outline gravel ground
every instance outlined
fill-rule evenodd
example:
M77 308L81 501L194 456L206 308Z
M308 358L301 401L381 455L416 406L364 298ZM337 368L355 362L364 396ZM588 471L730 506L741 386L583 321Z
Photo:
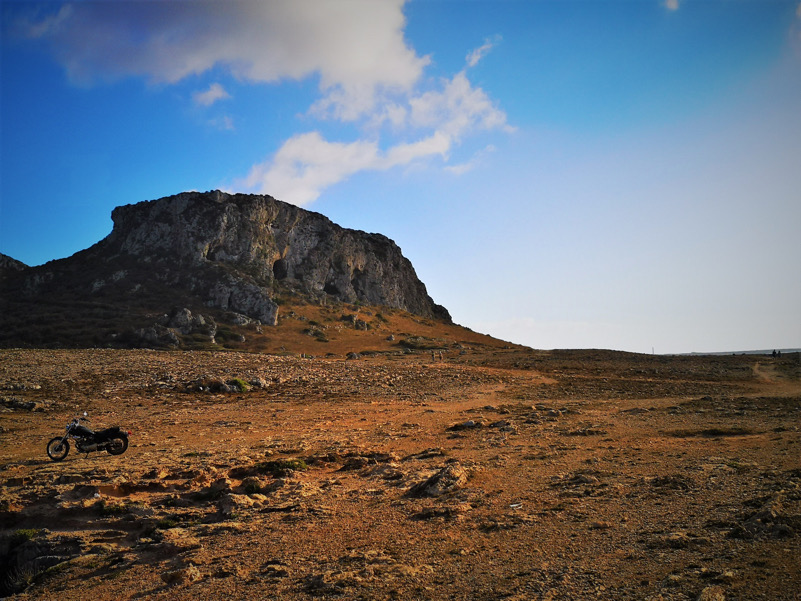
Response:
M0 567L0 595L15 599L332 599L569 599L696 600L797 599L801 584L801 384L798 356L660 357L600 351L530 351L501 348L483 351L387 353L352 360L288 357L241 353L92 350L0 350ZM86 410L96 428L118 425L132 432L126 454L70 453L63 462L50 462L43 449L76 412Z

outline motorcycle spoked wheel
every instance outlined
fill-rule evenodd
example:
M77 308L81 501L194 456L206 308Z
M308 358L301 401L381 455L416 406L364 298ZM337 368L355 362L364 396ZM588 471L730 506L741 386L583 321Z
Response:
M109 454L114 455L121 455L127 450L128 446L128 441L127 437L121 436L116 436L107 442L106 450Z
M46 449L48 457L55 462L63 460L69 452L70 446L68 441L62 442L62 437L56 437L49 441Z

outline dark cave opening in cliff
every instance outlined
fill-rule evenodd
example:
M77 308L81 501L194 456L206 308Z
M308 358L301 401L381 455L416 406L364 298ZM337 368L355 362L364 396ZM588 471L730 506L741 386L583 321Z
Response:
M273 267L273 273L274 277L278 280L282 280L286 278L288 274L288 267L285 259L279 259L274 262Z

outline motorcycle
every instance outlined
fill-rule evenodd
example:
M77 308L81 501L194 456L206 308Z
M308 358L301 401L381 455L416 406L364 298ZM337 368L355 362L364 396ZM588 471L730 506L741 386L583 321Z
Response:
M82 417L76 416L66 427L64 436L52 438L47 444L46 451L49 458L54 461L61 461L66 457L70 449L69 439L72 438L75 442L77 451L86 453L105 450L112 455L121 455L127 450L130 431L125 431L116 426L95 432L79 422L88 421L88 415L85 411Z

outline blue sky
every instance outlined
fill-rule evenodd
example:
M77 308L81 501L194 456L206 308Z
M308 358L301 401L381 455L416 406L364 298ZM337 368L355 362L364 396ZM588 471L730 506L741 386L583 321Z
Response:
M592 1L296 0L284 2L117 1L60 3L6 0L2 3L0 251L32 266L71 255L109 234L113 207L194 189L265 193L322 213L343 226L386 234L399 244L436 300L448 308L458 324L536 348L602 348L661 353L800 347L801 335L801 5L797 0L596 0Z

